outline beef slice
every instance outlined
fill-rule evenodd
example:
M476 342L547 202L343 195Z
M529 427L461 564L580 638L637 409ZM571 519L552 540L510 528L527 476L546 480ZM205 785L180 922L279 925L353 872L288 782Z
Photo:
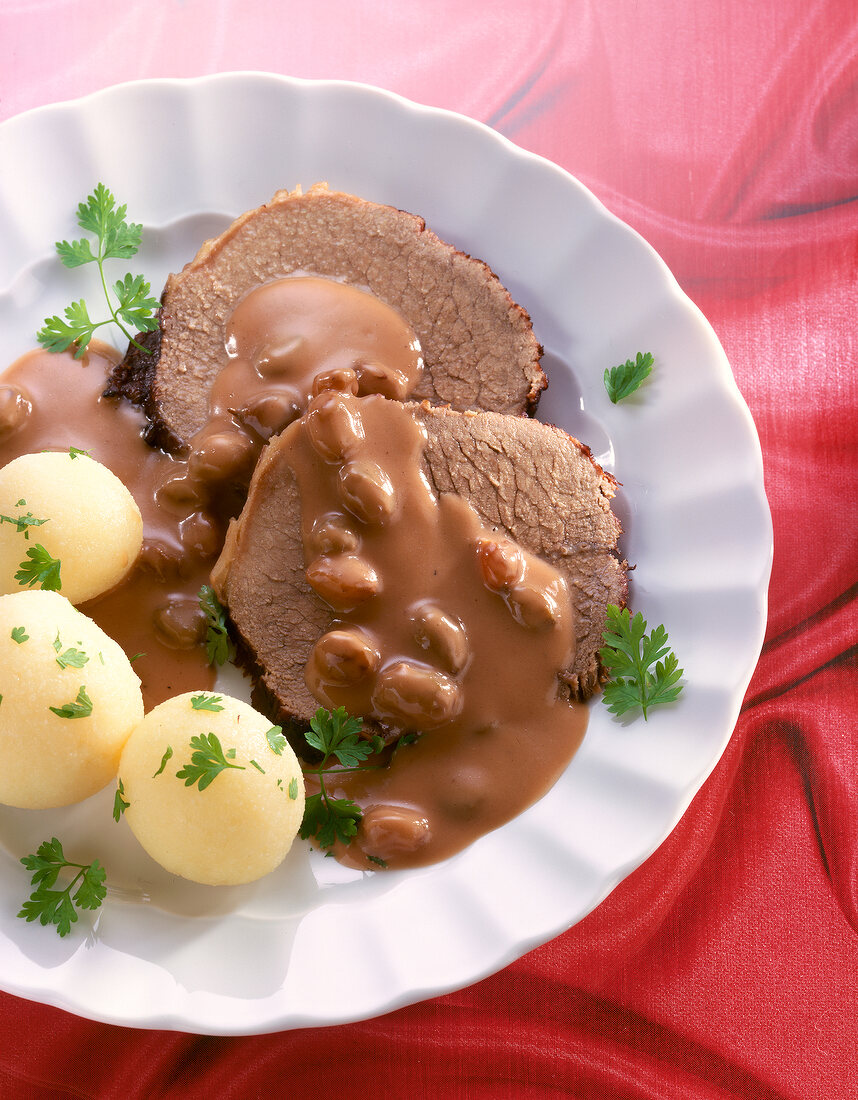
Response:
M455 493L467 499L485 523L558 568L566 576L576 612L576 650L573 663L560 673L561 695L582 701L595 692L605 675L598 656L608 603L624 605L627 593L626 566L616 550L621 526L610 508L617 482L593 462L589 449L563 431L530 419L489 412L463 412L422 404L407 405L424 426L428 435L422 470L436 494ZM289 465L278 453L276 438L267 448L256 469L245 508L231 526L223 552L211 576L220 600L228 607L242 660L255 676L254 703L277 721L305 727L319 705L305 685L304 669L316 640L329 629L335 615L307 583L301 533L301 503L297 484Z
M486 409L518 415L532 413L547 381L539 365L541 351L526 311L514 303L490 267L438 239L420 217L317 185L305 193L279 191L269 203L238 218L220 237L207 241L180 273L169 276L163 292L159 329L141 339L149 355L132 346L114 373L107 394L123 396L144 407L150 421L147 440L170 451L179 452L207 420L209 392L215 377L228 360L223 340L226 323L238 300L257 285L297 272L339 279L372 293L403 315L420 341L425 362L424 377L412 397L461 409Z

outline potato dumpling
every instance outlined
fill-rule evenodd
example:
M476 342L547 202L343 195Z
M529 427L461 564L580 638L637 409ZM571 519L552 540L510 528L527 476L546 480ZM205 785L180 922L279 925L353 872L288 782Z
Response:
M140 681L119 645L61 595L52 592L33 590L0 596L0 803L23 808L57 807L79 801L98 791L115 777L123 744L144 715Z
M124 577L136 560L142 544L142 516L130 492L109 469L87 456L72 450L65 452L45 452L20 456L0 470L0 538L0 594L21 591L22 583L15 576L25 562L34 560L28 552L39 546L60 563L60 588L38 581L34 587L52 587L77 605L112 588Z
M302 773L295 754L270 721L247 704L230 697L204 691L179 695L155 707L132 733L122 753L119 770L119 794L126 804L125 818L145 851L168 871L193 881L211 885L238 884L256 880L276 868L288 853L303 817L305 797Z

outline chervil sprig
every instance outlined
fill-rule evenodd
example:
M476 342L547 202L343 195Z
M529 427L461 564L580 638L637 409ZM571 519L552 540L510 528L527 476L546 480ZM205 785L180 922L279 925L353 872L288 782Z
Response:
M652 372L654 360L651 353L642 353L638 352L634 361L630 359L619 365L604 371L604 384L611 401L615 404L637 390L639 387Z
M272 751L277 755L282 755L283 750L288 743L280 725L274 725L265 734L267 742Z
M320 792L307 798L299 835L303 838L312 838L321 850L330 849L338 840L347 844L355 835L362 816L361 808L350 799L334 799L327 795L323 785Z
M328 757L334 755L344 768L354 768L375 750L371 741L359 738L363 725L360 718L349 716L344 707L340 707L331 712L320 707L310 722L310 728L305 734L305 738L309 745L324 754L323 767Z
M615 605L608 605L608 629L602 634L606 644L600 651L601 660L610 673L611 679L604 687L604 699L609 711L618 716L640 705L645 721L650 707L673 701L680 695L682 688L680 681L683 672L674 653L669 649L667 632L662 624L646 635L647 624L640 611L632 618L628 609L621 609Z
M48 522L48 519L40 519L35 517L31 511L16 516L0 515L0 524L6 523L15 526L18 533L22 533L25 539L29 539L29 528L40 526ZM26 504L26 501L20 500L17 506L20 507Z
M49 706L49 710L59 717L65 719L73 719L89 717L92 713L93 707L93 703L86 691L85 685L81 685L76 698L74 702L67 703L58 708Z
M235 648L229 636L226 621L226 613L210 585L203 585L199 592L199 605L206 617L206 651L210 664L223 665L235 657Z
M66 936L78 918L76 908L94 910L98 909L106 896L105 871L97 860L85 865L66 860L60 841L55 837L39 846L36 853L23 857L20 862L32 873L31 885L36 887L17 915L30 922L38 919L42 925L54 924L60 937ZM54 888L63 869L76 872L62 891Z
M96 263L110 318L94 321L90 318L86 302L82 299L72 302L64 311L64 318L55 315L46 319L37 336L39 343L50 351L59 353L76 344L75 358L81 357L97 329L115 322L131 343L148 354L148 350L136 341L129 330L147 332L158 327L156 314L160 304L156 298L150 296L150 284L141 276L128 273L109 290L103 264L108 259L129 258L138 252L142 236L142 225L126 221L126 205L117 206L113 195L103 183L99 183L92 194L78 208L78 226L96 237L96 250L88 238L56 242L56 248L64 266L73 268L90 263Z
M305 769L305 774L315 776L320 786L319 792L308 797L299 834L302 838L313 838L321 850L330 849L338 840L346 844L355 835L362 816L362 809L353 800L332 798L326 789L325 774L354 770L371 755L383 748L383 740L378 736L368 739L361 737L362 723L360 719L349 716L342 706L331 712L320 707L310 722L310 728L305 734L306 742L324 755L316 768ZM330 764L332 756L340 766Z
M190 764L184 765L176 774L177 778L184 779L186 788L197 784L200 791L204 791L223 770L230 769L246 770L245 766L236 764L231 761L235 756L235 749L224 750L217 736L212 732L206 734L191 736L190 746L193 751Z
M158 770L153 774L152 778L156 778L163 773L168 762L173 757L173 751L172 747L168 745L162 757Z
M15 580L22 586L31 587L39 583L42 590L49 591L60 591L62 586L61 577L61 563L59 559L54 559L42 544L38 543L26 551L27 560L20 562L18 571L14 575Z
M222 696L208 693L200 693L191 697L191 705L193 710L202 711L219 712L224 710L222 703Z
M90 660L87 654L82 650L72 647L63 650L63 644L58 633L52 645L57 654L56 663L63 669L70 667L81 668Z
M130 806L130 802L125 799L125 794L124 785L122 779L118 777L118 784L114 799L113 815L113 819L118 823L125 810Z

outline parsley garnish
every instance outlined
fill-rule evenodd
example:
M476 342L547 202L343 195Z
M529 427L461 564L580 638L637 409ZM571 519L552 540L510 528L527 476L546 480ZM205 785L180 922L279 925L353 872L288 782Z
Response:
M362 722L359 718L350 717L342 706L332 712L319 708L310 723L310 728L305 734L306 743L322 753L323 758L317 767L306 770L306 774L319 777L320 791L307 799L299 835L303 838L313 838L321 849L330 849L337 840L347 843L355 835L362 816L361 808L350 799L332 799L325 786L325 773L354 770L371 755L383 747L382 739L376 736L369 740L361 738ZM331 757L335 758L341 767L329 764Z
M243 766L228 762L228 758L235 758L235 749L224 751L218 738L213 732L191 737L190 745L193 751L190 764L186 764L176 774L177 778L184 779L186 788L197 783L200 791L205 790L221 772L228 768L246 770Z
M649 636L645 633L648 625L639 611L632 620L628 609L621 609L615 605L607 605L609 629L602 634L607 645L600 650L600 657L612 678L604 687L604 699L610 712L618 716L637 706L641 707L645 720L649 707L676 700L683 687L679 682L683 672L674 653L669 650L667 633L663 625L656 627Z
M71 647L62 652L62 644L59 633L52 644L58 655L56 659L57 664L63 669L69 667L81 668L87 663L89 659L85 652L77 648Z
M88 662L89 658L83 651L73 648L69 648L56 658L56 663L62 668L72 667L81 668Z
M118 780L118 787L115 795L113 813L114 820L118 823L125 810L129 807L130 803L124 797L124 786L120 777Z
M249 763L257 770L261 773L265 775L265 770L255 759L250 759Z
M49 591L59 591L61 587L61 562L51 556L42 544L37 544L26 551L28 560L22 561L19 565L19 570L13 576L20 586L32 587L37 584L41 585L42 590Z
M60 937L67 935L78 918L76 908L97 910L106 896L105 871L97 860L85 865L66 860L60 841L56 837L39 845L36 854L23 857L20 862L33 873L31 883L35 888L17 915L30 922L38 919L43 926L54 924ZM60 872L65 869L77 871L63 890L52 889L57 882Z
M293 776L290 780L287 793L290 800L297 800L298 794L298 783L297 778Z
M16 517L4 515L0 515L0 524L5 523L15 526L18 533L23 533L25 539L29 539L29 528L43 525L50 520L36 518L30 510L26 514L22 514ZM15 507L20 507L26 504L26 500L20 500Z
M126 222L126 204L116 208L114 195L100 182L85 202L78 205L78 226L97 237L97 248L94 253L89 239L56 242L56 249L64 265L73 268L93 262L97 264L110 318L95 322L91 320L84 299L73 302L64 310L65 320L56 315L46 318L43 327L37 334L37 341L51 352L62 352L75 343L75 358L81 358L96 329L113 322L120 328L129 341L141 350L149 352L134 339L126 325L137 331L148 332L158 327L156 313L160 304L156 298L149 297L150 285L141 275L133 276L129 273L113 284L112 291L117 304L114 308L104 271L104 261L113 258L129 258L138 252L142 236L142 225Z
M225 708L221 705L222 695L211 695L202 693L191 697L191 705L194 710L201 711L220 712Z
M86 692L85 685L81 685L74 703L65 703L61 708L49 707L49 710L61 718L68 719L83 718L91 715L93 707L92 701L88 696Z
M222 665L233 659L235 655L235 648L229 636L226 624L226 613L210 585L202 585L199 594L199 605L205 614L207 626L206 651L210 664Z
M163 755L158 770L153 774L152 779L163 773L167 763L173 757L173 751L171 746L168 746Z
M73 446L69 446L69 457L73 460L78 457L81 456L91 457L90 452Z
M283 750L287 743L287 740L280 726L276 725L266 731L265 737L272 751L277 755L282 755Z
M361 738L362 722L360 718L349 716L344 707L340 707L331 712L320 707L310 722L310 728L305 734L305 739L309 745L323 753L324 757L320 768L324 769L325 761L333 754L344 768L351 769L356 767L371 754L382 747L381 738L375 737L369 740Z
M627 397L637 389L651 373L654 360L651 353L642 353L638 352L634 363L630 358L623 364L604 370L604 384L611 401L615 404L619 401Z
M11 633L11 639L20 645L30 639L28 634L27 634L24 626L20 626L12 628Z

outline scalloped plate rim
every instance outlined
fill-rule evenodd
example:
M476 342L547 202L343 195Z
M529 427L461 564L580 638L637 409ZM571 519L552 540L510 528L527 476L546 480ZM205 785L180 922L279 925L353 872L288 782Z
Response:
M687 777L657 840L612 869L595 892L566 921L531 929L501 947L493 946L490 957L461 963L455 979L439 986L429 981L406 988L391 988L377 994L374 1007L355 1016L333 1005L330 1012L304 1019L298 1011L275 1006L253 1019L231 1018L210 1005L205 1013L188 1003L193 999L175 989L169 1005L150 1006L129 1016L111 1011L109 1005L85 1003L85 998L63 984L48 981L10 982L0 975L0 984L11 992L39 999L85 1016L129 1026L199 1030L213 1034L241 1034L340 1023L377 1014L467 985L497 970L575 923L599 904L629 872L639 866L671 832L722 753L732 733L742 699L761 648L766 620L766 589L771 563L771 524L763 486L761 450L752 419L736 385L726 357L702 312L685 296L666 264L643 238L604 207L586 187L560 167L522 149L482 123L450 111L414 103L396 93L355 82L290 78L268 73L242 71L187 79L171 78L134 81L95 91L79 99L35 108L0 124L0 146L8 127L26 127L60 109L86 112L91 103L107 104L115 94L145 95L148 90L168 88L181 95L205 96L209 89L249 80L268 87L274 95L298 92L311 97L324 94L369 96L408 118L424 116L445 126L468 127L472 133L496 142L497 154L514 162L519 158L542 171L560 175L565 185L573 188L578 202L587 202L597 218L620 228L635 241L635 247L651 268L657 268L665 290L709 341L710 362L723 397L729 398L732 413L741 419L750 450L757 507L769 541L753 588L757 601L756 632L730 695L732 720L722 732L719 751L692 775ZM148 229L167 228L182 219L170 218L162 222L147 222ZM47 973L35 963L33 973L45 979ZM30 256L18 272L41 257ZM5 942L1 951L15 950L14 944ZM402 890L402 881L391 889Z

